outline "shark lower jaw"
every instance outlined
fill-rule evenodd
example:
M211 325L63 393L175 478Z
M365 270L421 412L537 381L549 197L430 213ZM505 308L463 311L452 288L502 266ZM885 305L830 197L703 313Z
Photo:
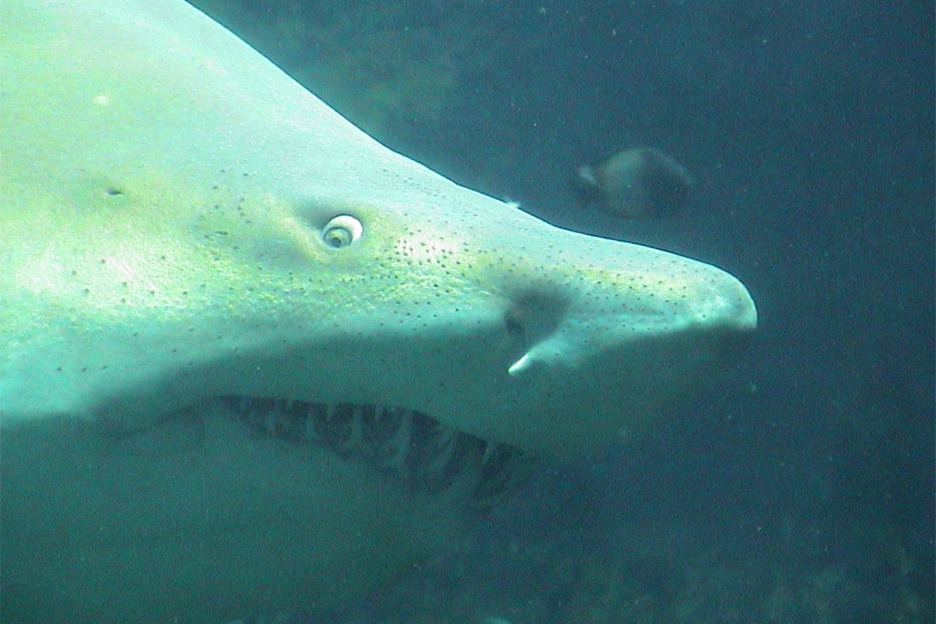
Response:
M203 400L133 432L82 419L57 417L9 423L2 429L3 561L4 621L64 621L106 623L183 621L208 624L231 620L264 607L287 611L338 604L376 588L393 573L436 552L517 489L535 463L515 449L445 427L424 414L407 409L346 403L332 404L234 396Z

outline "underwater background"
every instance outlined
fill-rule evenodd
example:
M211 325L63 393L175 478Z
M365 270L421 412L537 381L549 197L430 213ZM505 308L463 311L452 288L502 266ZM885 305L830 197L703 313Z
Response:
M197 0L195 4L233 30L332 106L380 141L470 188L520 203L521 208L563 227L658 247L718 265L743 279L758 304L760 327L738 365L681 415L626 447L606 448L574 464L544 468L520 494L439 559L425 562L367 600L327 616L283 615L282 622L565 624L934 622L934 206L934 9L931 2L913 0L837 2L640 1L328 0ZM685 210L668 220L628 221L578 205L568 180L578 166L627 147L655 146L682 162L696 179Z

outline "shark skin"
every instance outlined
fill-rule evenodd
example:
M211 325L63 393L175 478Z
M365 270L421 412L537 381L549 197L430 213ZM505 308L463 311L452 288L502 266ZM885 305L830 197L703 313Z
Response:
M716 267L665 252L558 229L496 199L463 188L372 140L232 34L181 0L7 0L0 4L0 551L0 619L6 622L221 622L264 610L310 609L359 595L462 531L466 515L451 495L414 494L360 462L314 446L300 449L247 434L212 401L229 396L397 406L425 413L450 428L546 457L567 458L645 427L673 412L728 363L736 346L756 325L755 305L741 282Z

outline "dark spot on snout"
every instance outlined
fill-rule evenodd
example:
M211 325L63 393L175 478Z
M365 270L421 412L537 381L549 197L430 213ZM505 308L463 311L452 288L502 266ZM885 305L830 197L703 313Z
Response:
M524 328L522 322L512 313L507 313L504 320L506 330L509 336L515 339L522 339L524 335Z

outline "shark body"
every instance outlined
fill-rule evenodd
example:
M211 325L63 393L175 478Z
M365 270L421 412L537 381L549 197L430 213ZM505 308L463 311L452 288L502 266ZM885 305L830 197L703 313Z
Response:
M219 396L318 404L387 406L420 412L456 432L540 456L567 457L658 420L722 366L734 344L757 324L754 304L741 282L715 267L653 249L560 230L490 197L465 189L375 142L226 30L179 0L11 0L0 5L0 371L0 618L20 622L221 622L256 609L303 609L358 594L460 529L465 515L454 493L413 493L373 467L319 445L290 445L246 428L215 402Z

